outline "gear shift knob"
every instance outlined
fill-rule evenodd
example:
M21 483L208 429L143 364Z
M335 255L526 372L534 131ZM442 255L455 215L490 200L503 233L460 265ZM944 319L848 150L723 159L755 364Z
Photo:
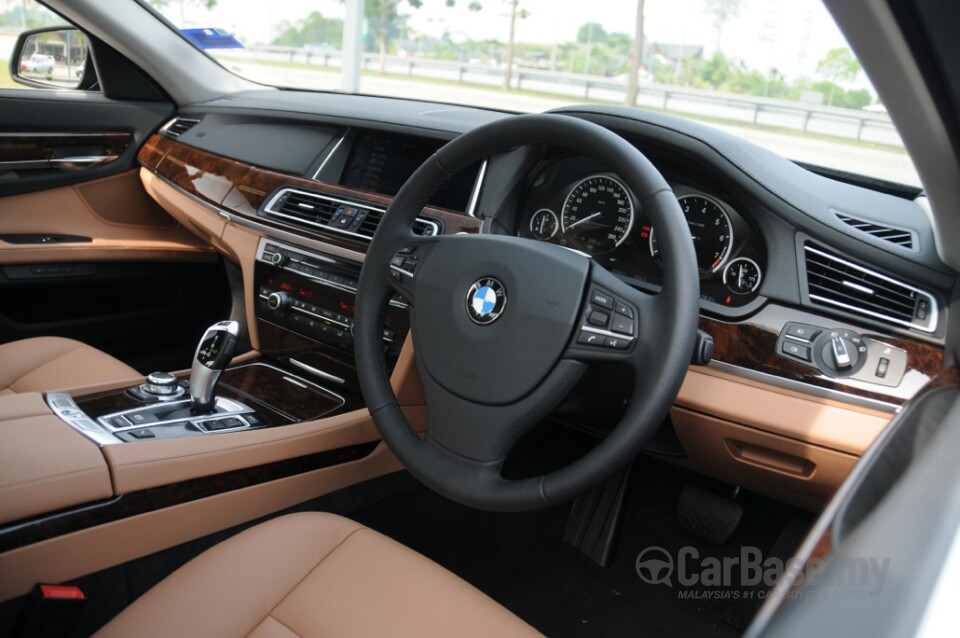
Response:
M199 344L192 364L190 382L191 408L194 412L210 412L215 406L215 391L220 375L229 363L235 353L238 341L239 325L236 321L223 321L215 324L206 330Z

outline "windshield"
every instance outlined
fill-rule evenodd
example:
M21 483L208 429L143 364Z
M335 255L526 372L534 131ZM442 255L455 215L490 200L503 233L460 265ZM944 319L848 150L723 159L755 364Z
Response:
M800 162L917 186L920 181L899 137L868 79L820 0L593 0L581 3L559 3L554 0L365 0L361 16L354 0L147 0L192 42L231 71L259 83L288 88L352 92L452 103L522 112L538 112L564 105L588 103L626 105L704 122Z

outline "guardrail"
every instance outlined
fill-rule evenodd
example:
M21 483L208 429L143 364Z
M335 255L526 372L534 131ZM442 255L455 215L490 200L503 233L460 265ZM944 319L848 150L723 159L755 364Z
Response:
M637 105L664 111L690 114L835 136L855 140L902 146L902 142L887 114L680 86L642 81L639 87ZM627 82L612 78L515 66L510 85L516 89L586 100L595 100L624 103ZM415 57L386 56L387 73L487 86L501 86L505 69L501 66ZM334 50L319 51L301 47L264 46L247 50L247 55L327 67L340 67L342 54ZM363 54L363 69L369 71L379 70L380 56L374 53Z

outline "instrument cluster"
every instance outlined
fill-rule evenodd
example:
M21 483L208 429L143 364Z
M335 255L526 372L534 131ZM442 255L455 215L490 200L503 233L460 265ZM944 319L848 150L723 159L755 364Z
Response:
M523 213L519 221L518 235L557 244L583 252L626 281L639 287L656 290L662 282L662 263L657 231L645 214L638 199L615 173L601 170L589 159L568 157L549 163L534 176L526 193ZM740 308L755 300L763 280L763 245L749 222L726 197L708 191L679 176L667 175L687 222L697 255L702 300L730 308Z

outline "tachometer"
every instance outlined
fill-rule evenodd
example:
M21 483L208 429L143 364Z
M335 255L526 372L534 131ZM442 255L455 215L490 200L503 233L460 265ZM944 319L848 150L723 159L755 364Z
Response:
M678 199L690 229L696 252L700 277L705 278L719 271L727 261L733 245L733 231L729 216L717 202L710 198L700 195L686 195ZM654 231L650 231L650 252L655 258L659 256L659 248Z
M567 241L572 247L592 255L598 255L611 252L624 241L632 229L634 217L634 206L629 192L621 182L607 175L595 175L582 180L576 184L568 195L563 206L561 221L561 228Z

